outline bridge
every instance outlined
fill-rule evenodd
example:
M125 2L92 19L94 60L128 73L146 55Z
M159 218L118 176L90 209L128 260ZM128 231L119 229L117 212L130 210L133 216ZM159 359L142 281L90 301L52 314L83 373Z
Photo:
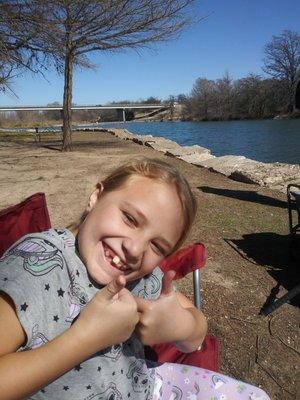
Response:
M141 109L164 110L172 107L171 103L168 105L148 104L116 104L112 105L105 106L99 105L90 105L72 106L70 110L117 110L122 112L123 119L124 123L126 121L125 110ZM63 105L57 106L0 106L0 112L26 111L52 111L63 110Z

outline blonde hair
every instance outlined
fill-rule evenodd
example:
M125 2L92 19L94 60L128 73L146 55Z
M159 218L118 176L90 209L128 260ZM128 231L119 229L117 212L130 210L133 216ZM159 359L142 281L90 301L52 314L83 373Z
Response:
M113 191L119 189L124 186L129 178L135 175L141 176L152 179L158 180L167 184L174 186L176 190L181 203L184 221L182 233L173 251L179 248L186 238L194 221L197 209L197 204L195 198L187 181L175 166L171 165L166 162L159 159L143 158L130 161L114 170L111 174L101 181L103 186L102 196ZM80 221L75 225L79 226L84 220L88 213L87 211L82 214Z

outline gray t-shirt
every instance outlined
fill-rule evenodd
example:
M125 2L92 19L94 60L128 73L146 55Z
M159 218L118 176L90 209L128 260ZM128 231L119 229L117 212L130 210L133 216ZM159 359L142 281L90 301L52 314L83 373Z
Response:
M72 322L79 312L93 297L100 288L88 275L85 267L78 255L75 245L75 238L67 229L57 230L52 229L45 232L26 235L13 245L3 256L0 261L0 289L9 295L13 299L19 320L27 335L27 343L18 351L24 351L38 347L51 340L69 328ZM153 377L144 360L144 348L134 334L125 342L103 350L95 354L29 398L31 399L79 400L94 400L150 399L153 389ZM151 274L128 284L127 287L133 295L149 299L155 299L159 297L161 290L162 271L156 267Z

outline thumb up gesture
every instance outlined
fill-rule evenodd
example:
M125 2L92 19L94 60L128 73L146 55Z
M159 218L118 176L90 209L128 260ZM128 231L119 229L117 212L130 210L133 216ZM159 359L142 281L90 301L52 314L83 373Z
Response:
M113 280L106 286L100 290L81 312L78 317L72 328L76 330L83 339L83 345L89 349L90 354L112 345L126 341L132 333L138 320L137 306L133 296L125 287L126 282L124 276L120 276Z
M137 308L139 315L139 320L135 330L136 334L143 344L148 345L152 345L160 343L179 341L185 340L186 336L191 333L186 331L187 327L182 325L190 322L190 316L188 311L181 306L179 299L184 296L179 293L174 291L172 282L175 275L175 271L168 271L164 276L162 282L162 290L160 296L157 300L148 300L140 298L136 298Z

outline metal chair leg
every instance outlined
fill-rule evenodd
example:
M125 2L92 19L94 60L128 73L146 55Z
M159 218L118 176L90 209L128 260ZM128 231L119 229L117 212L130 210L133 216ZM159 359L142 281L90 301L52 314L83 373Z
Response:
M299 284L290 290L284 295L280 298L270 305L262 308L259 314L262 315L266 316L290 300L298 294L300 293L300 284Z
M195 308L201 309L201 304L200 285L200 269L197 269L193 271L193 283L194 301L194 305L197 307Z

